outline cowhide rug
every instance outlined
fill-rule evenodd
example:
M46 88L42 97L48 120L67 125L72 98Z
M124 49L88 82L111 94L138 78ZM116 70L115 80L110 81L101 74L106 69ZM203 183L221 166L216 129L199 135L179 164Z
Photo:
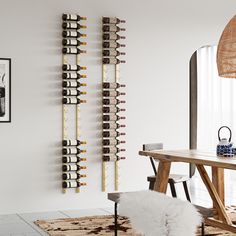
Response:
M85 235L93 236L97 235L108 236L114 236L114 217L111 215L106 215L104 216L97 216L74 218L70 218L50 220L39 220L34 223L37 225L51 236L87 236ZM141 236L140 234L136 233L134 229L132 229L131 225L128 219L124 217L119 217L119 236ZM236 236L236 234L216 228L209 226L205 226L205 236ZM236 207L232 206L227 208L227 212L228 211L233 222L236 223ZM196 234L197 236L201 235L200 232Z

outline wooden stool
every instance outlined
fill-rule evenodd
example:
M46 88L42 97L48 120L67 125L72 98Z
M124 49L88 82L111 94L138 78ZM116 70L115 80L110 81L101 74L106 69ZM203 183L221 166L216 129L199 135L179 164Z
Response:
M168 182L170 186L172 196L175 197L177 197L176 188L175 189L175 184L180 183L182 183L184 188L185 196L186 194L186 199L191 202L190 195L188 190L187 181L191 179L186 175L172 174L170 174ZM149 183L149 189L152 190L154 189L154 186L156 178L157 171L155 165L154 161L152 157L150 157L150 161L155 175L149 176L148 175L147 180ZM147 151L158 150L163 149L163 143L153 143L151 144L143 144L143 151Z

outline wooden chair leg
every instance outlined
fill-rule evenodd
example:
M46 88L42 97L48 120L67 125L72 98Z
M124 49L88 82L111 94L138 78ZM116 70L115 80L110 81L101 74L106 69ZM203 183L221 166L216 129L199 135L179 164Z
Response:
M190 195L188 189L187 182L185 181L184 180L183 185L186 197L186 199L190 202L191 202Z
M176 198L177 196L177 195L174 183L170 182L169 184L170 186L172 197Z

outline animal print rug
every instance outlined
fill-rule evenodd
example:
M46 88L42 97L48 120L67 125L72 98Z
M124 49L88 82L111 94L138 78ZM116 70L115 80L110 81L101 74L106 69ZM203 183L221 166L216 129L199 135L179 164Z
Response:
M34 223L37 225L51 236L93 236L97 235L104 236L114 236L114 217L111 215L106 215L104 216L97 216L74 218L70 218L50 220L39 220ZM124 217L119 217L119 222L118 220L119 228L118 235L121 236L142 236L135 232L132 228L130 223L128 219ZM205 236L236 236L236 234L216 228L209 226L205 226ZM236 206L232 207L228 207L227 209L233 222L236 223ZM195 234L198 236L201 235L199 229L199 233Z

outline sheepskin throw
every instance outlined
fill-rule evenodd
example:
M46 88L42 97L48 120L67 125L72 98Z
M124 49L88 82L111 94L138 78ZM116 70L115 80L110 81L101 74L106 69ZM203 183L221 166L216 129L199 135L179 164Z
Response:
M139 191L137 192L123 193L120 198L119 211L120 215L127 216L130 220L133 227L139 232L145 235L150 236L192 236L196 235L197 228L201 223L201 217L195 208L191 203L174 198L169 197L164 194L153 191Z

